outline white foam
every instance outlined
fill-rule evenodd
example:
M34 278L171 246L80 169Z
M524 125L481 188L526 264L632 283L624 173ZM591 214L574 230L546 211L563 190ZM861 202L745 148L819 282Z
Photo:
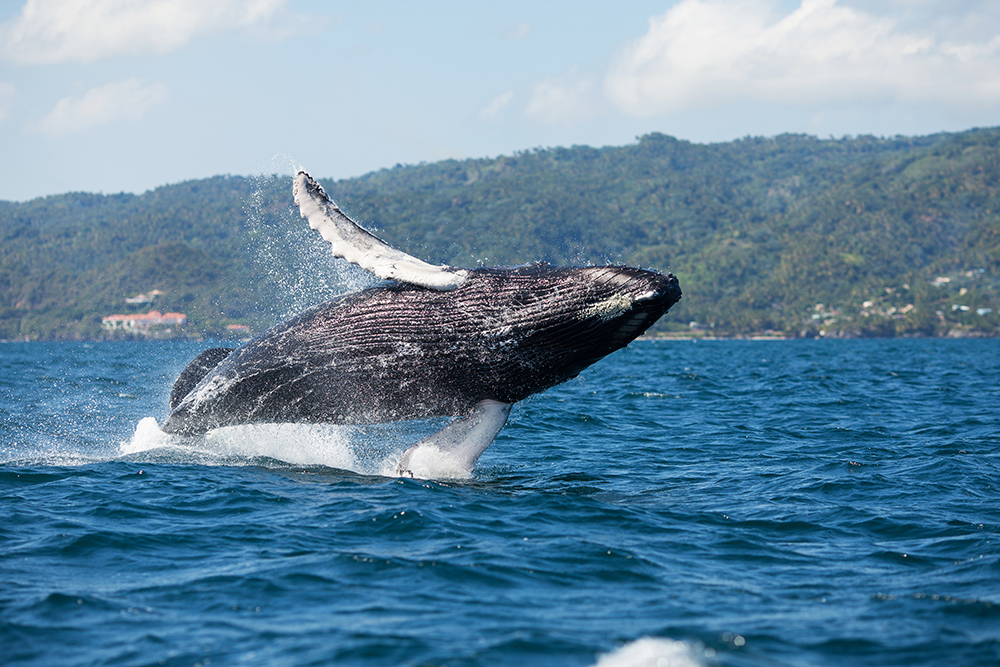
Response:
M160 429L154 417L146 417L139 421L132 438L128 443L121 443L120 448L122 454L129 455L144 451L165 447L171 445L171 436Z
M318 465L370 475L397 476L396 468L402 453L429 430L440 430L440 420L425 420L365 426L350 426L307 424L265 424L233 426L214 429L203 435L190 437L169 434L162 431L153 417L146 417L139 422L130 441L120 443L120 454L134 458L145 453L156 458L166 456L169 460L194 462L200 464L255 464L263 457L295 465ZM457 478L470 476L465 470L457 469L454 459L443 452L437 458L430 452L420 460L419 478Z
M662 638L644 637L627 644L610 653L601 655L593 667L701 667L706 663L699 657L706 654L684 641Z
M322 426L303 424L263 424L259 425L223 427L211 431L204 436L204 448L225 458L266 457L298 465L320 465L359 472L365 472L352 451L350 434L348 429L331 426Z

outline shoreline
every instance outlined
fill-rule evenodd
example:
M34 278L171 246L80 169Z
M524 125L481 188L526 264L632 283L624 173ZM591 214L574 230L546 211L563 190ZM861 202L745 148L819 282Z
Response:
M820 340L879 340L902 339L946 340L965 339L996 339L1000 336L980 331L950 330L947 334L930 336L921 335L877 336L845 335L832 336L818 335L790 335L774 332L761 332L727 335L710 334L699 332L657 332L644 334L635 340L644 341L733 341L738 340L771 341ZM175 342L222 342L238 346L248 342L251 338L233 338L202 336L177 336L172 337L92 338L77 338L73 339L47 338L0 339L0 344L25 343L82 343L89 344L100 343L170 341Z

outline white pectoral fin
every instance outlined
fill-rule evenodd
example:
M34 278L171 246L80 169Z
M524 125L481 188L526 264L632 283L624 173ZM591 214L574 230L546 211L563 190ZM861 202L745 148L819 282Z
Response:
M381 278L400 281L440 291L452 290L458 287L468 275L468 271L451 267L432 265L394 248L362 228L339 209L319 184L305 171L299 170L294 179L293 194L301 215L332 247L334 255L357 265Z
M415 444L402 455L396 471L401 476L424 478L451 477L469 477L477 461L506 423L512 404L489 400L479 401L468 415L454 420L441 430Z

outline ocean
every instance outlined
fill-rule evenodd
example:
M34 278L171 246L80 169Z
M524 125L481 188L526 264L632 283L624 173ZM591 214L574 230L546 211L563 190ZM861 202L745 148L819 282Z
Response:
M907 340L637 341L571 381L520 403L470 479L429 481L386 477L387 463L432 424L412 423L351 429L300 425L223 429L199 440L157 441L135 436L141 419L164 417L172 381L193 355L212 344L187 342L0 343L0 665L377 665L662 667L780 665L1000 665L1000 340Z

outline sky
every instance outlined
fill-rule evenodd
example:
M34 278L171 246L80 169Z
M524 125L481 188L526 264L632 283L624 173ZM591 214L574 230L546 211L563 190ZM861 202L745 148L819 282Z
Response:
M1000 125L1000 3L996 0L674 0L450 2L263 0L0 0L0 200L20 201L73 191L139 193L166 184L218 175L288 174L302 166L318 177L347 178L394 165L504 155L539 147L624 145L654 131L702 144L794 132L822 137L918 135Z

